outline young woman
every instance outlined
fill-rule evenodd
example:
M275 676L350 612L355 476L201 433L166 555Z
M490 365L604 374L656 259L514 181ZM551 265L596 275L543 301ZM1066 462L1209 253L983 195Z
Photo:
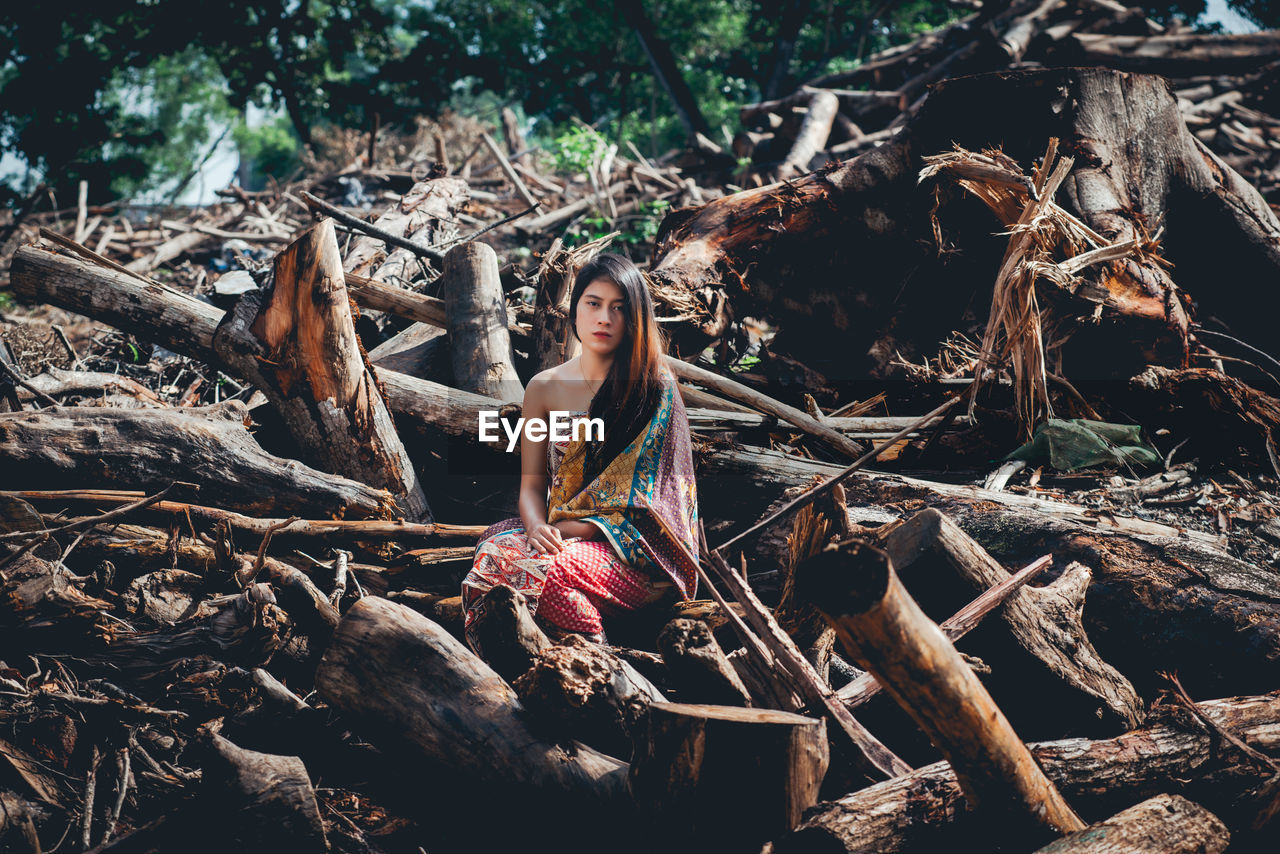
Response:
M502 583L523 593L536 619L545 626L602 640L601 615L633 610L670 595L691 598L697 585L697 505L687 418L675 379L662 363L665 349L644 277L632 262L618 255L602 254L584 266L576 277L571 297L570 322L581 347L580 355L533 378L526 388L522 416L547 420L553 410L604 421L603 439L582 430L572 442L537 441L522 435L519 516L489 527L480 538L472 569L461 583L469 643L476 645L470 631L484 592Z

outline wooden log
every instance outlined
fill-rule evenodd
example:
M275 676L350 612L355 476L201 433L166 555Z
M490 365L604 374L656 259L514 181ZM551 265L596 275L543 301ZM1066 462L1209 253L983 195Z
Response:
M1280 644L1280 584L1273 573L1227 554L1216 536L1116 514L1096 514L1068 502L863 471L845 481L852 523L883 523L897 516L883 508L930 506L942 511L998 561L1012 566L1049 551L1062 563L1079 562L1093 572L1082 624L1103 659L1127 677L1141 693L1161 685L1157 672L1177 670L1188 688L1200 696L1270 690L1280 676L1280 662L1268 653ZM704 496L704 513L756 516L760 510L743 507L753 490L769 490L759 498L759 508L772 498L777 487L804 486L817 474L833 477L842 467L766 451L738 448L731 453L715 449L701 456L700 478L738 476L731 508L716 508L708 504L715 496Z
M671 680L680 698L685 702L735 706L752 706L750 694L706 624L698 620L676 619L667 624L657 638L657 643Z
M89 408L57 408L31 412L0 414L0 463L6 470L6 487L70 488L84 483L87 477L98 484L153 491L181 480L198 479L204 501L230 509L260 516L285 511L319 516L336 515L386 517L393 512L388 492L265 453L245 427L250 419L243 403L232 401L212 407L136 410Z
M716 850L744 850L789 831L799 823L802 812L814 804L829 761L825 721L780 711L707 705L657 703L650 707L645 736L639 740L631 771L631 788L643 816L655 823L653 837L684 851L711 844Z
M26 246L16 251L11 270L11 284L26 299L50 304L76 311L177 352L213 364L222 364L213 346L213 334L224 315L217 307L164 287L79 258L60 255L38 247ZM382 368L376 372L391 410L423 431L435 430L476 441L479 409L498 409L502 402Z
M500 280L496 255L486 243L470 242L450 248L445 259L445 299L454 377L459 389L510 402L520 402L523 397L523 386L514 367L511 343L506 327L506 305Z
M464 180L454 177L439 177L418 182L400 198L399 202L378 216L372 224L378 229L403 238L416 245L428 245L435 242L443 222L450 222L469 201L471 191ZM389 247L379 238L368 235L359 235L344 256L344 272L386 283L394 277L409 280L418 269L415 254L404 246Z
M577 270L599 251L595 244L565 251L558 237L542 259L538 273L538 290L535 302L530 360L535 369L540 372L559 365L573 357L580 348L580 343L575 337L569 322L570 299Z
M969 803L989 815L1005 817L1002 827L1018 837L1035 838L1081 830L1085 825L1035 763L1027 749L975 674L933 622L922 612L898 580L888 553L856 541L823 552L796 568L800 595L820 610L836 631L841 644L853 661L873 674L895 701L914 719L956 770L957 777Z
M1186 78L1204 74L1216 75L1253 72L1267 63L1280 58L1280 35L1271 30L1253 33L1209 34L1185 33L1150 36L1079 33L1069 37L1075 48L1062 58L1081 65L1095 65L1127 71Z
M1101 700L1130 729L1140 724L1145 714L1144 703L1128 679L1102 659L1093 646L1081 622L1085 595L1093 574L1081 564L1075 564L1050 586L1039 588L1026 587L1010 595L1001 613L1019 644L1075 689ZM907 567L928 550L940 555L977 589L984 590L1006 582L1010 576L985 550L940 511L931 508L921 511L876 541L889 554L895 567Z
M778 172L778 177L785 180L806 173L810 171L810 163L817 154L825 148L841 103L834 93L816 89L808 100L808 111L792 146Z
M532 667L536 658L554 644L534 622L524 596L507 585L497 585L485 593L476 605L476 616L471 628L469 642L474 652L508 682L513 682Z
M1040 848L1035 854L1219 854L1227 849L1231 836L1227 828L1217 816L1197 804L1176 795L1159 795L1127 809L1110 818Z
M796 408L781 403L732 380L668 355L664 360L677 378L709 388L713 391L784 420L843 454L855 459L864 453L862 446Z
M1218 750L1214 734L1170 721L1103 740L1071 738L1028 745L1050 780L1074 803L1096 815L1109 815L1137 801L1163 793L1181 793L1225 816L1231 815L1232 801L1270 776L1270 770ZM970 812L950 764L944 761L914 770L910 775L880 783L820 806L778 850L789 852L839 851L849 854L896 854L935 851L943 844L956 848L989 846L990 826ZM1239 735L1251 747L1268 752L1280 747L1280 697L1273 694L1206 701L1195 705L1215 723Z
M316 673L316 688L330 705L361 723L368 738L411 757L428 776L443 775L453 783L485 787L490 797L509 796L537 801L539 793L567 808L581 809L584 816L615 814L627 798L626 765L582 745L571 750L541 740L525 723L514 691L494 672L434 622L402 605L368 596L346 611ZM561 826L563 812L531 818L535 826Z
M306 459L320 469L390 491L408 521L431 521L429 507L411 460L399 438L356 335L332 219L326 219L309 229L276 257L273 281L269 289L245 293L221 322L214 335L214 346L225 362L267 395Z
M629 757L635 723L650 704L665 699L661 691L625 661L601 646L574 633L559 644L546 647L534 657L530 668L513 681L513 685L530 719L544 732L554 735L558 740L576 739L607 754L620 757Z
M210 822L206 827L238 850L265 854L283 849L302 852L327 852L329 847L314 790L302 760L295 756L279 756L244 749L212 732L206 739L206 758L202 767L202 805Z

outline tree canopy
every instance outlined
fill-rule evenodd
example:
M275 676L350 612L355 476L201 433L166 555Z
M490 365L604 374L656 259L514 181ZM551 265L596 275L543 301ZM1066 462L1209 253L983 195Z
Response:
M223 135L232 132L242 151L280 153L295 144L308 144L317 125L367 127L376 112L383 122L406 122L479 92L490 92L536 119L543 138L553 138L574 116L654 154L684 140L688 122L677 107L681 91L712 135L733 126L738 105L785 93L800 80L854 67L869 54L951 20L964 10L945 0L625 0L610 4L565 0L232 0L217 4L192 4L169 0L73 0L70 4L11 3L0 12L0 148L19 157L57 191L87 179L97 200L126 196L189 178ZM283 119L253 131L242 124L249 103L279 112ZM1261 23L1277 17L1268 0L1235 0L1234 7ZM1205 0L1167 0L1159 14L1199 14ZM11 174L6 194L11 201L19 190ZM666 82L653 69L669 62Z

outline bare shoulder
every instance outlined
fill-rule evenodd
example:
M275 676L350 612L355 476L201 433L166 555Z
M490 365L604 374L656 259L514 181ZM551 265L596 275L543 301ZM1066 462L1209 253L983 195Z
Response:
M572 382L578 376L571 367L576 364L575 359L570 361L544 370L535 375L526 387L526 400L529 392L536 392L538 401L545 405L548 410L569 408Z

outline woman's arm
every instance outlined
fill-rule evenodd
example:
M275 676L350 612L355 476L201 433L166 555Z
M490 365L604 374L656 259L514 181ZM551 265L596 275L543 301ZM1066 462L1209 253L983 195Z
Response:
M559 529L547 523L547 439L532 440L526 430L521 435L521 477L518 501L518 510L531 547L543 554L559 553L563 543L563 534ZM532 378L526 388L521 414L526 419L537 418L546 420L549 414L548 381L542 373Z

